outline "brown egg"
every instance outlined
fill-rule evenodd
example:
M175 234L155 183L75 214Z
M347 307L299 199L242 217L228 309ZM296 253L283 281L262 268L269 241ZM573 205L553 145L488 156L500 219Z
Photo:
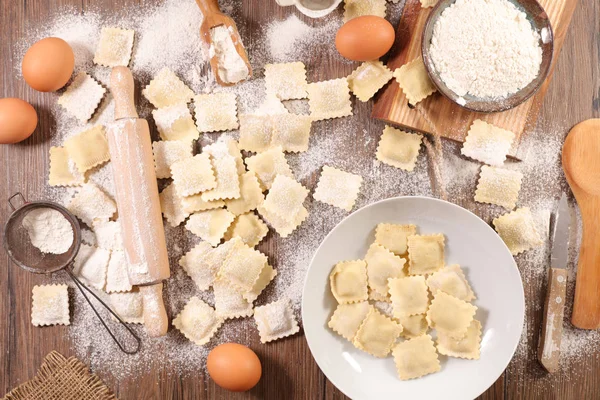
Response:
M211 378L221 387L231 391L240 392L249 390L257 384L261 377L262 372L261 363L257 355L249 348L243 345L235 343L227 343L215 347L209 354L207 360L207 369Z
M0 144L10 144L19 142L25 140L33 133L36 128L38 120L37 114L34 108L28 103L20 99L14 98L2 98L0 101Z
M43 92L49 92L58 90L66 84L72 75L74 67L74 54L68 43L59 38L50 37L41 40L32 45L28 50L25 55L22 62L22 73L25 80L33 89Z
M360 16L349 21L340 28L337 33L335 43L337 49L342 56L348 59L356 61L366 61L375 60L379 58L389 51L394 42L395 34L393 26L386 19L376 16Z

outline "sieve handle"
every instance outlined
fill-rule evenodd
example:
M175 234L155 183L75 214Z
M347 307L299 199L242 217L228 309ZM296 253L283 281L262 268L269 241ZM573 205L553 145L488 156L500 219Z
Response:
M141 340L132 329L130 329L120 317L103 301L89 288L80 282L74 275L69 268L65 269L82 294L100 321L104 327L121 350L122 351L127 354L134 354L138 352L141 344ZM135 349L127 350L116 337L94 306L88 297L86 291L90 294L108 310L130 334L135 340L137 344Z
M21 206L27 203L27 201L24 196L21 192L17 192L8 198L8 202L12 210L13 211L14 211ZM15 204L13 204L14 199L18 197L20 197L21 203L23 203L19 206L15 206Z

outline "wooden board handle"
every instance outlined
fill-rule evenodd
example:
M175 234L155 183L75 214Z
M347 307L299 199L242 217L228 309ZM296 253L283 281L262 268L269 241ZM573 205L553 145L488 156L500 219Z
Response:
M139 118L135 107L134 92L135 87L132 74L128 67L118 66L112 69L110 81L110 89L115 101L115 120L127 118Z
M595 196L585 195L586 199L581 202L582 195L580 194L577 199L581 212L583 225L582 240L579 255L573 313L572 320L573 325L581 329L596 329L600 328L600 246L598 240L600 236L600 197Z
M139 289L143 297L143 315L145 328L149 336L154 337L164 336L167 332L168 328L168 320L162 294L163 284L159 284L146 286L140 286Z
M555 372L558 368L563 326L564 310L567 279L567 271L564 269L551 268L549 272L548 284L544 309L543 322L538 351L538 358L543 367L549 372Z

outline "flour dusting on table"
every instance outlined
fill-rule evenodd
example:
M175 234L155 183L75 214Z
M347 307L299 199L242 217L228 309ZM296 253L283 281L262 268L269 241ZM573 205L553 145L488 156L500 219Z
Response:
M14 59L18 60L30 44L40 37L60 36L74 47L77 71L84 70L107 88L111 69L94 65L92 61L101 28L106 25L136 30L136 35L131 66L138 89L148 84L153 74L165 66L169 67L196 93L209 92L216 86L207 62L208 51L202 47L198 34L202 17L194 0L168 0L154 8L127 10L116 16L105 16L98 12L76 13L59 10L44 30L30 32L17 49ZM308 152L286 155L296 179L313 192L324 164L363 176L363 184L354 210L381 199L402 195L432 196L427 157L422 149L412 174L377 162L374 155L385 123L370 118L372 104L355 101L352 117L313 122ZM341 9L320 20L304 21L294 15L269 23L250 43L247 23L242 19L242 2L227 0L219 3L234 18L247 47L254 74L252 79L222 90L238 94L238 114L256 111L267 113L274 107L265 101L264 64L268 62L301 61L306 64L309 81L340 78L350 74L358 64L342 60L332 43L336 31L342 23ZM256 327L252 318L229 320L217 333L207 347L196 346L172 327L166 337L150 340L140 326L131 327L143 338L141 353L131 356L120 353L78 291L74 291L73 318L68 333L75 351L96 370L112 374L117 379L161 365L167 373L184 374L204 369L206 356L213 347L221 343L233 341L260 346ZM349 213L314 200L310 196L305 205L309 210L309 218L286 240L271 231L259 247L279 274L257 301L257 305L263 305L288 296L298 318L305 274L314 252L327 233ZM540 123L541 130L526 139L533 150L524 163L507 161L505 168L520 170L525 176L518 204L531 207L536 216L545 215L554 207L554 199L549 199L541 193L558 193L561 184L558 157L566 127L545 127ZM444 141L444 174L449 200L475 212L488 222L505 211L499 207L476 204L473 199L480 164L461 157L459 144ZM165 283L164 297L168 315L174 317L193 295L213 305L213 292L200 292L178 264L179 258L199 241L182 226L174 227L164 224L172 275ZM93 119L84 125L68 115L57 105L50 109L56 125L49 145L60 145L65 139L93 125L111 123L114 118L112 97L108 93ZM526 285L540 285L545 278L548 248L540 248L516 257ZM565 363L572 362L587 346L600 344L600 335L584 335L566 326L563 347ZM109 163L90 172L88 179L114 197L111 167ZM152 106L140 95L137 108L141 118L147 118L155 141L159 137L151 114ZM343 67L335 76L322 76L319 65L330 59L340 60ZM47 188L47 197L65 204L73 194L73 189ZM528 323L518 352L526 352L538 330L538 324ZM203 147L223 137L238 137L238 131L203 134L199 145ZM308 113L307 100L284 101L285 108L300 113ZM544 300L541 295L527 307L527 322ZM399 17L402 4L387 4L393 21ZM160 180L161 189L168 182ZM60 274L52 279L61 281Z

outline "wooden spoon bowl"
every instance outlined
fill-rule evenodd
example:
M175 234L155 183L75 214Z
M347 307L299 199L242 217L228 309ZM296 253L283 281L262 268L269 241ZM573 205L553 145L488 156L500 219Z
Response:
M598 239L600 235L600 119L591 119L580 123L571 129L565 141L562 153L562 162L566 177L580 208L583 225L583 233L579 257L574 305L572 320L573 325L582 329L600 329L600 243Z

